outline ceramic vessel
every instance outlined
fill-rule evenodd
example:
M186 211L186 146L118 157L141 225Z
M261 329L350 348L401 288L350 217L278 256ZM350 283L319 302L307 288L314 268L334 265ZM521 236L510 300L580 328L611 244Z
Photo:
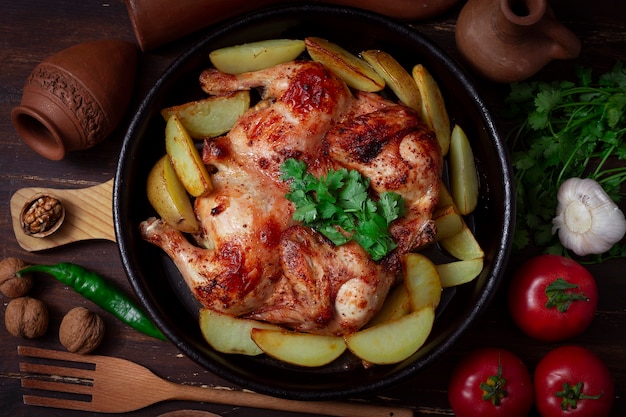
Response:
M553 59L571 59L577 57L581 48L580 40L570 30L557 20L546 0L469 0L463 7L459 15L456 27L456 41L458 49L471 66L479 73L492 81L504 83L524 80L537 72Z
M114 130L121 119L129 103L136 75L137 59L137 47L132 43L116 40L99 40L79 44L61 51L47 58L38 65L29 76L24 86L21 104L13 109L11 115L14 126L24 141L34 150L46 158L53 160L60 160L70 151L86 149L95 145L104 139Z
M294 3L298 0L177 0L174 8L170 0L125 0L126 7L138 42L142 50L147 51L161 46L218 22L264 7ZM381 2L376 1L366 2L362 0L324 0L321 2L366 9L396 19L413 21L430 18L444 13L457 4L461 0L396 0ZM308 3L317 3L321 0L315 0Z
M286 2L288 0L258 0L254 1L242 0L225 1L221 0L176 0L176 7L172 7L172 2L168 0L125 0L126 7L133 27L138 44L143 51L151 50L183 37L217 22L269 5Z

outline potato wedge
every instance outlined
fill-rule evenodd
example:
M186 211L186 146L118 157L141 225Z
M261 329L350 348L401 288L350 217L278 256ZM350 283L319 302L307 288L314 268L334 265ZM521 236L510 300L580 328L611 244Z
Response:
M370 327L386 322L395 320L410 313L411 310L410 305L410 301L408 291L405 285L398 285L391 290L387 296L381 309L365 326Z
M163 220L177 229L183 232L192 233L198 232L200 227L194 212L189 196L176 175L172 175L173 169L166 155L156 162L148 175L146 186L147 198L152 206Z
M458 210L462 215L466 215L472 212L477 206L479 190L478 175L475 163L474 156L470 143L464 131L459 125L455 125L451 133L450 150L448 158L450 169L450 189L453 199Z
M167 121L165 133L166 151L174 169L181 182L189 194L196 198L212 190L212 183L209 174L193 141L177 116L173 115Z
M194 139L203 139L207 137L215 137L223 134L229 131L238 119L250 107L250 95L249 91L238 91L236 92L222 96L212 96L205 99L189 102L179 105L165 108L161 110L161 114L166 122L172 115L176 115L190 135Z
M482 272L484 262L484 258L477 258L475 259L455 261L443 264L435 265L440 277L442 286L444 288L456 286L472 281Z
M460 232L463 226L464 220L453 205L449 205L435 209L433 216L437 229L437 233L435 237L435 242L452 236Z
M274 358L290 364L306 367L317 367L325 365L333 361L345 351L346 347L344 340L338 336L330 336L301 333L284 330L276 330L253 328L251 334L252 339L264 353Z
M417 111L421 111L421 97L415 81L405 68L400 65L396 59L386 52L379 50L368 50L361 53L361 57L374 68L374 69L384 80L386 84L395 94L402 103L411 108Z
M421 114L424 121L427 125L436 135L443 155L447 155L449 149L451 132L450 121L449 117L441 91L436 81L423 65L419 64L413 68L412 74L415 81L420 92L422 109Z
M434 309L429 305L419 310L415 311L396 320L387 322L353 333L344 336L347 347L354 355L367 362L374 364L392 364L400 362L417 352L427 339L432 329L434 321Z
M211 62L215 68L225 73L234 74L238 74L246 72L262 70L276 65L294 60L305 50L305 45L303 40L295 39L270 39L226 47L212 51L209 55Z
M334 73L345 81L348 86L361 91L374 92L382 90L385 86L385 81L366 61L339 46L327 40L315 37L307 37L305 40L306 49L312 59L315 61L323 64Z
M201 331L204 338L211 347L217 351L224 353L230 353L254 356L264 353L251 338L251 332L253 328L280 329L278 326L258 321L238 318L228 315L216 312L207 308L200 309L199 322Z
M408 292L411 311L418 311L427 305L436 310L441 298L442 288L440 278L433 262L425 256L419 253L408 253L402 259L404 274L404 283Z
M460 260L470 260L484 257L484 253L474 235L465 222L464 222L462 230L458 233L450 237L440 240L439 243L443 249L444 249L452 256Z
M166 188L172 199L175 205L183 216L185 220L175 227L182 231L193 233L199 231L200 227L200 224L196 217L192 202L189 195L177 175L167 155L163 157L163 175L165 179Z
M460 260L469 260L484 257L484 253L472 232L467 225L464 219L460 216L462 223L462 227L459 232L451 236L436 238L440 245L450 254ZM458 214L458 211L451 195L443 181L440 185L440 193L439 197L438 210L442 209L444 205L452 206Z
M454 202L452 198L452 196L446 184L442 181L440 181L439 194L439 198L438 202L437 207L438 208L449 206L454 206Z

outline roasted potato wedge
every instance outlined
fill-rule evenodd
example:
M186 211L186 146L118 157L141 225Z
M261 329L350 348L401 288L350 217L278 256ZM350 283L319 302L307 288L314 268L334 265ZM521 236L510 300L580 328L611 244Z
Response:
M440 278L433 262L425 256L419 253L408 253L403 257L404 283L408 291L411 311L417 311L426 306L430 306L435 310L441 299L442 288Z
M454 202L452 198L451 194L446 184L442 181L440 181L439 194L439 198L437 206L437 208L440 208L448 206L454 206Z
M200 309L199 321L201 332L204 338L213 349L223 353L231 353L254 356L264 353L251 338L251 333L253 328L280 329L278 326L258 321L238 318L228 315L216 312L207 308Z
M400 362L412 355L425 343L432 329L435 315L432 306L426 306L421 309L404 316L396 320L390 321L353 333L344 336L347 347L354 355L371 364L392 364Z
M463 226L464 220L452 204L447 206L441 207L436 209L433 214L433 219L436 225L437 233L435 237L435 242L452 236L460 232Z
M165 132L166 152L178 177L188 193L194 197L197 197L212 191L212 184L210 176L192 139L180 121L177 116L173 115L168 119Z
M446 238L439 241L439 244L452 256L460 260L470 260L484 257L484 253L474 235L465 222L464 221L463 226L460 232L452 236Z
M316 367L325 365L333 361L345 351L346 347L344 340L338 336L330 336L301 333L284 330L277 330L253 328L251 334L252 339L264 353L274 358L290 364L306 367Z
M409 295L406 286L402 285L398 285L390 291L386 298L382 308L367 324L367 327L371 327L382 323L395 320L410 313L411 311Z
M441 280L442 287L445 288L456 286L472 281L480 274L483 268L484 260L482 257L473 259L456 261L443 264L435 265Z
M385 86L385 81L366 61L339 46L327 40L315 37L305 38L306 49L312 59L317 62L321 63L346 82L348 86L361 91L374 92L382 90Z
M305 50L305 45L303 40L293 39L272 39L248 43L226 47L212 51L209 55L211 62L215 68L225 73L234 74L238 74L246 72L262 70L276 65L294 60Z
M441 246L450 254L460 260L469 260L484 257L484 253L472 232L463 218L460 214L452 196L443 182L440 184L440 190L438 208L440 210L446 206L454 208L462 221L462 227L459 232L451 236L436 238Z
M422 109L421 114L424 121L427 125L436 135L443 155L447 155L449 149L451 132L450 121L449 117L441 91L436 81L423 65L419 64L412 69L412 74L421 95L421 103Z
M368 50L361 53L361 57L383 78L386 84L395 94L402 103L411 108L417 111L421 111L421 97L415 81L405 68L400 65L396 59L386 52L379 50Z
M448 156L450 169L450 189L453 199L458 210L462 215L466 215L472 212L477 206L479 190L478 175L475 163L474 156L470 143L464 131L459 125L455 125L451 134L450 151Z
M239 91L223 96L213 96L200 100L189 102L179 105L165 108L161 110L161 114L166 122L172 115L176 115L191 137L197 140L221 135L229 131L238 119L250 107L250 95L249 91Z
M198 232L200 227L196 217L188 194L173 170L168 157L165 156L157 161L149 173L146 184L147 198L152 206L163 220L177 229L183 232L192 233Z

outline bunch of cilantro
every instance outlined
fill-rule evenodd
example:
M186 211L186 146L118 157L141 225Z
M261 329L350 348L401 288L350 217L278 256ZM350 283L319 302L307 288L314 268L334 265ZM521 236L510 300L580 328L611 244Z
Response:
M517 189L517 214L514 246L519 250L531 245L546 248L547 252L565 254L565 250L551 231L557 205L557 191L562 182L572 177L589 178L596 180L617 204L623 194L622 185L626 179L626 144L624 138L626 131L626 70L620 61L609 71L594 80L590 68L577 68L576 73L577 80L546 82L536 81L513 83L507 100L509 115L516 124L508 138ZM606 254L589 262L599 261L613 257L626 257L626 244L622 243L615 246Z
M293 215L293 219L317 230L337 245L342 245L351 240L355 241L367 251L373 260L377 261L381 259L397 246L393 240L389 230L389 223L403 215L404 204L400 195L390 192L382 193L378 200L373 200L368 193L369 179L361 175L358 171L345 169L331 170L324 176L318 178L307 172L306 162L294 159L287 159L281 167L281 180L290 181L290 191L285 197L295 204L296 209Z

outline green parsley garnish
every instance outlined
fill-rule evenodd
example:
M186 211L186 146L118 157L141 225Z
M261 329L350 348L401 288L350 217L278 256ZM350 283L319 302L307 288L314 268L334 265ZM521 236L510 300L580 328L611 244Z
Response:
M382 193L378 200L371 199L368 193L369 179L361 175L358 171L345 169L331 170L324 176L318 178L307 172L306 162L294 159L287 159L281 167L281 179L291 182L290 191L285 197L295 204L296 210L293 215L293 219L320 232L336 245L343 245L352 239L362 246L370 255L373 260L377 261L381 259L397 246L393 240L389 231L389 223L403 215L404 202L399 194L391 192Z
M626 145L624 138L626 131L626 70L622 63L617 63L612 70L603 74L594 82L590 69L577 68L577 81L555 81L550 83L537 81L513 83L507 101L512 120L517 123L509 138L517 192L517 229L515 235L515 248L522 249L531 244L546 248L547 252L564 254L565 250L551 232L552 219L555 215L557 203L557 192L562 182L572 177L589 178L596 180L617 204L621 197L621 185L626 179L626 166L618 161L626 160ZM626 256L626 244L617 243L603 258Z

